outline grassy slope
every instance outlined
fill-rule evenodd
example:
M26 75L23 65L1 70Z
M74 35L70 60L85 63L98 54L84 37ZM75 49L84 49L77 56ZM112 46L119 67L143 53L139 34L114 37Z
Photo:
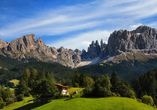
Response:
M19 84L19 80L15 79L8 81L14 83L15 86Z
M13 110L20 107L28 104L27 101L28 103L28 101L33 99L33 97L26 97L28 98L24 98L24 100L19 102L15 102L3 108L2 110Z
M75 87L68 89L70 90L70 94L71 94L75 91L79 92L84 88L80 88Z
M21 102L18 102L14 103L14 106L12 105L9 106L4 108L3 110L31 110L29 109L38 110L157 110L152 107L142 103L140 103L135 100L129 98L119 97L111 97L107 98L83 98L65 99L59 99L53 100L50 102L46 104L37 103L25 104L26 100Z
M77 98L69 100L63 99L55 100L51 101L51 102L39 107L35 108L34 110L65 110L153 110L155 109L151 107L142 103L140 103L132 99L127 98L115 97L111 97L109 98Z

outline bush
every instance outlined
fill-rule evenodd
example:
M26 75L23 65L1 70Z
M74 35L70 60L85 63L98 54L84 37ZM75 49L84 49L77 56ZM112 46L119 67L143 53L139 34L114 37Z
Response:
M5 105L5 101L4 103L2 97L0 97L0 109L3 109L6 104Z
M118 92L117 95L118 97L122 97L121 96Z
M141 99L137 99L138 102L142 102L142 100Z
M8 105L14 102L13 98L7 98L6 101L7 105Z
M0 102L0 109L3 109L6 104L5 102Z
M24 94L20 94L16 96L17 101L22 101L24 96L22 95Z
M30 94L27 90L24 94L24 96L29 97L30 97Z
M79 87L79 84L77 83L75 83L74 87Z
M112 94L113 97L116 97L117 95L114 91Z
M143 103L147 104L148 105L153 105L154 103L153 98L151 96L145 95L141 98L141 99Z
M136 97L135 98L135 93L130 89L127 93L127 97L135 99Z

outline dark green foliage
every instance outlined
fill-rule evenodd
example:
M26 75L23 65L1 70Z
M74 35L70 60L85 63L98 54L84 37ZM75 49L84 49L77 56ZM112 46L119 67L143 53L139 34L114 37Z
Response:
M13 98L7 98L6 101L7 106L8 105L14 102Z
M0 109L3 109L6 104L5 102L0 101Z
M27 67L23 72L22 77L19 83L18 87L15 91L15 96L16 94L17 98L18 101L23 100L23 97L21 96L30 96L30 94L34 96L32 97L38 98L36 99L46 100L49 98L47 97L51 97L54 96L57 92L58 94L57 90L58 91L57 87L53 84L54 79L53 74L51 76L48 71L40 70L37 71L36 69L32 69L31 73Z
M29 90L29 89L26 82L23 77L22 77L19 83L18 87L15 91L15 95L18 96L16 95L22 94L26 96L28 94Z
M58 91L57 87L53 84L52 83L51 81L47 80L43 80L38 84L37 85L37 86L33 88L32 93L33 97L35 97L35 98L43 100L43 101L49 99L47 98L52 97L56 95L57 95Z
M154 103L153 98L151 96L145 95L141 98L141 99L143 103L147 104L148 105L153 105Z
M86 78L84 80L85 84L84 82L85 90L84 88L83 92L85 96L90 96L92 94L93 86L95 82L94 81L91 77L86 76Z
M93 94L95 94L97 96L103 96L108 97L106 96L111 96L111 90L110 90L112 86L110 82L110 79L106 73L105 76L103 76L96 81L93 88Z
M132 80L136 79L140 76L144 74L144 72L146 72L151 69L153 69L157 67L157 59L154 59L146 62L135 61L134 64L131 63L127 61L123 61L120 63L116 63L110 62L102 64L98 64L90 65L82 67L80 67L76 69L74 69L80 73L84 73L88 75L96 75L101 77L103 75L108 74L110 77L112 73L114 70L117 74L117 75L120 79L124 79L128 81L130 84Z
M5 68L10 69L16 65L23 63L19 61L18 60L9 58L10 57L5 57L1 55L0 56L0 67L1 67Z
M127 83L129 82L122 80L124 79L119 79L115 72L113 71L111 79L110 78L106 73L105 76L103 76L95 81L94 83L94 80L90 77L86 76L84 83L85 87L84 91L83 91L85 96L92 96L103 97L114 96L118 96L127 97L135 99L135 94L130 85L130 84Z
M9 87L5 88L4 84L2 87L0 84L0 97L2 97L3 101L7 102L6 101L6 99L11 97L11 92Z
M71 69L67 67L57 64L48 63L42 62L36 62L38 61L34 62L24 63L16 66L10 70L10 71L18 73L18 76L21 76L24 70L27 68L30 70L34 69L39 70L44 70L46 73L46 71L50 73L53 73L54 76L57 81L59 81L63 79L63 78L66 79L73 79L71 78L75 75L73 74L76 72ZM16 79L20 79L20 77L16 77L18 78L14 78Z
M17 101L22 101L24 97L24 95L22 94L20 94L16 96Z
M0 71L0 84L3 85L11 87L15 86L14 85L13 83L9 82L9 80L13 79L18 76L17 74L8 70L4 68L1 68Z
M156 69L154 70L150 70L146 73L138 78L137 80L133 80L131 84L134 90L135 91L138 98L142 98L144 95L148 95L152 97L154 101L155 104L157 104L157 92L156 94L157 90L157 85L156 87L157 83L157 71Z
M112 85L111 90L112 91L116 93L118 93L118 89L120 84L120 80L116 74L114 70L113 73L111 75L111 79L110 80Z
M72 80L72 83L73 87L86 87L88 82L87 81L86 79L89 77L85 74L81 73L79 73L76 71L74 76ZM89 78L89 80L90 80L90 79ZM92 80L93 80L93 79L92 78Z

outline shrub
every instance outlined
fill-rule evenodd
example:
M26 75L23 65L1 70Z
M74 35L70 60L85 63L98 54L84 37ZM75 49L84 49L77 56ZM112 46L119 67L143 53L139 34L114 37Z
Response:
M142 100L141 99L137 99L138 102L142 102Z
M24 96L29 97L30 97L30 94L27 90L24 94Z
M143 103L147 104L148 105L153 105L154 103L153 98L151 96L145 95L141 98L141 99Z
M130 89L127 93L127 97L135 99L136 97L135 98L135 93Z
M122 97L121 96L118 92L117 95L118 97Z
M22 95L24 94L20 94L16 96L17 101L22 101L24 96Z
M116 97L117 95L114 91L112 94L113 97Z
M5 101L4 103L2 97L0 97L0 109L4 108L5 104Z
M79 84L77 83L75 83L74 87L79 87Z
M6 101L7 105L8 105L14 102L13 98L7 98Z
M0 102L0 109L3 109L6 104L4 103L6 102Z

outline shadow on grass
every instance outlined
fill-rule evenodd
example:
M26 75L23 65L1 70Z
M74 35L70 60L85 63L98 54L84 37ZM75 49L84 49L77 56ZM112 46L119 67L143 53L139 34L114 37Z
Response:
M35 103L31 103L23 106L13 110L30 110L37 107L41 106L47 103L50 103L48 102L43 102L45 103L41 102L33 102Z

